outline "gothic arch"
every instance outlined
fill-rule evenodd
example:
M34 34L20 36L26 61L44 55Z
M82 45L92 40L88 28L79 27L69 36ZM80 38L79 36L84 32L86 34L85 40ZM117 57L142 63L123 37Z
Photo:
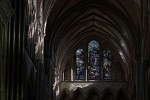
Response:
M63 66L67 58L68 57L69 57L77 43L78 43L90 34L90 35L94 35L99 37L103 41L107 42L117 50L116 54L118 54L120 58L123 63L126 74L126 79L128 82L128 75L130 75L130 67L133 63L132 58L133 60L136 56L138 49L137 50L139 42L138 37L140 37L139 32L139 27L140 19L136 12L138 12L134 6L134 4L128 1L124 4L125 1L118 0L113 2L113 4L108 0L103 1L93 0L86 1L86 2L81 0L73 1L66 0L62 3L61 0L54 0L57 1L52 3L55 4L51 8L50 14L48 18L46 27L45 48L46 48L44 52L49 58L50 59L54 62L55 67L59 69L57 73L61 80L61 74L64 66ZM128 6L125 5L129 4Z
M61 64L62 61L65 57L60 53L63 52L69 51L67 49L71 50L70 48L73 48L70 46L74 46L74 42L78 42L84 37L88 34L85 33L90 33L99 35L100 37L109 42L110 42L118 48L118 50L122 52L123 59L125 63L128 62L131 55L128 53L132 53L130 51L131 47L130 49L131 44L128 44L128 40L130 41L134 41L134 35L135 24L131 19L132 16L128 16L119 10L118 8L106 1L96 2L88 2L78 1L81 2L76 4L71 2L72 6L64 11L62 10L64 9L59 9L58 12L62 11L63 12L59 15L59 13L53 14L54 12L55 7L58 8L55 4L50 15L47 22L51 23L48 23L46 29L48 33L47 32L46 39L47 37L49 38L47 46L47 48L51 48L51 46L54 46L59 45L59 50L57 48L58 51L50 49L48 52L56 53L56 59L58 62L59 60L58 65ZM63 2L61 6L65 5L70 3L71 1L69 2ZM57 15L58 14L59 18L58 16L56 19L52 16L51 15ZM107 18L103 18L102 15L108 16L108 20ZM127 26L129 28L124 29L123 26ZM131 69L127 68L127 72L131 72L129 70ZM108 9L104 9L107 8L103 6L106 6L107 4ZM101 11L102 7L105 11ZM115 13L111 13L114 9ZM93 22L92 18L94 18L95 22ZM55 19L53 20L52 22L51 17ZM107 22L113 25L110 25L105 22ZM65 27L66 25L71 26L69 27ZM133 27L131 30L129 26ZM64 18L68 18L65 21ZM123 43L121 44L117 44L121 42ZM57 0L56 4L59 3ZM116 35L113 36L112 33ZM122 44L124 48L121 47ZM74 11L75 12L77 13L75 15ZM66 30L68 31L66 33L65 29ZM118 26L118 24L120 25L122 26ZM132 37L131 35L130 33L132 33ZM56 23L55 24L55 25L52 24ZM62 49L65 48L67 48L66 49ZM127 13L129 12L124 12ZM69 14L70 16L67 15ZM118 19L113 19L116 18ZM125 21L128 20L130 21Z
M105 100L115 100L115 93L113 89L109 87L108 87L105 89L104 90L102 93L102 98L100 99Z
M85 100L85 94L83 90L83 89L78 87L74 92L73 90L73 93L72 100Z
M87 92L86 96L86 100L100 100L99 89L95 87L92 87L88 89Z
M72 95L70 90L65 88L65 89L62 90L60 94L59 100L71 100Z

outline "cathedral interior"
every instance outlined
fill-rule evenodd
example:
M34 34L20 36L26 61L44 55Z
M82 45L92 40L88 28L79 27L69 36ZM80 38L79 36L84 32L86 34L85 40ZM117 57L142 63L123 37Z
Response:
M0 100L150 100L150 0L0 0Z

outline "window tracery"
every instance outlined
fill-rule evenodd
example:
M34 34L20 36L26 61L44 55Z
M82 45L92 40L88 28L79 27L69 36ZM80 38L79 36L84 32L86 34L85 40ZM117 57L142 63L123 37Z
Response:
M99 72L99 65L100 67L99 62L100 58L99 57L99 43L97 41L93 40L88 44L88 79L90 80L94 80L92 79L96 80L99 79L99 75L100 77Z
M83 53L84 53L83 49L78 49L76 52L76 79L84 79L84 57Z
M95 41L97 40L92 40L86 45L87 47L87 51L84 47L84 51L82 48L78 48L75 52L75 64L74 62L75 66L76 66L74 71L73 72L75 76L74 80L85 80L83 79L88 80L110 80L112 79L111 72L112 62L111 55L112 57L111 52L109 49L105 49L104 51L100 50L100 46L99 42ZM71 75L73 75L72 73Z
M103 79L106 80L111 79L111 54L110 50L107 49L103 51Z

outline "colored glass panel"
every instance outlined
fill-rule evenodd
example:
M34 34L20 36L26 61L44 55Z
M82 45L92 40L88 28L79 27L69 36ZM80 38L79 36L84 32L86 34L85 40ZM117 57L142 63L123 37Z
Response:
M107 49L103 51L103 79L106 80L110 80L111 78L111 54L110 50Z
M100 75L99 74L99 70L100 64L99 63L100 59L99 50L99 43L97 41L93 40L90 42L89 41L88 48L88 79L91 80L95 80L99 79Z
M83 49L78 49L76 52L76 79L84 79L84 60Z

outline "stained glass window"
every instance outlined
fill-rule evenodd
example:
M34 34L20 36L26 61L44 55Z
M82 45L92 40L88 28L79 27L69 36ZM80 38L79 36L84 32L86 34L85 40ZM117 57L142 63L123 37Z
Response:
M107 49L103 51L103 79L106 80L110 80L111 78L111 54L110 50Z
M76 52L76 79L84 79L84 57L83 52L84 54L83 49L78 49Z
M99 52L99 43L97 41L93 40L90 42L89 41L88 48L88 79L91 80L95 80L99 79L100 75L99 74L99 70L100 64L99 63L100 59Z

